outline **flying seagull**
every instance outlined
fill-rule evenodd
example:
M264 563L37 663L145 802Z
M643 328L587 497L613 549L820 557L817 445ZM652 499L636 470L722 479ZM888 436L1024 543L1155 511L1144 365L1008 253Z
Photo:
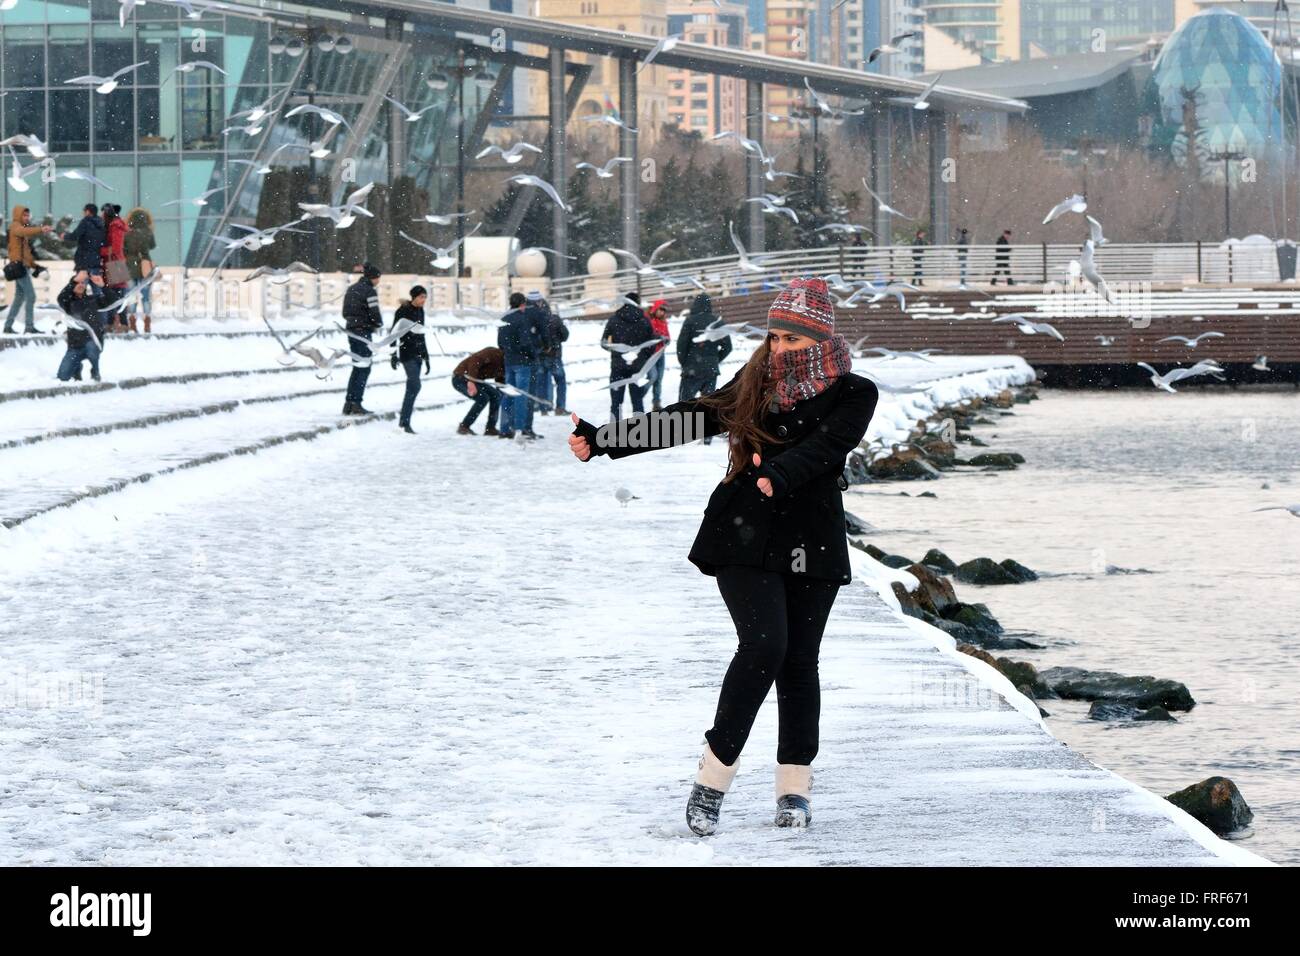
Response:
M623 163L628 163L632 162L630 157L615 156L607 161L603 166L599 166L586 162L580 162L576 164L575 169L592 169L597 177L603 179L607 179L612 178L614 174L612 170L615 165Z
M888 214L913 221L915 221L914 217L909 216L905 214L884 202L870 187L865 177L863 177L862 182L869 195L875 200L881 210Z
M1274 510L1281 510L1289 512L1294 517L1300 518L1300 503L1282 506L1270 506L1253 509L1254 512L1258 512Z
M563 200L553 185L537 176L529 174L518 174L509 178L506 182L522 186L532 186L540 189L558 206L566 212L572 212L571 208Z
M1175 367L1162 375L1146 362L1135 363L1151 373L1150 379L1153 385L1165 391L1173 393L1172 383L1191 377L1207 374L1220 378L1224 370L1213 360L1203 360L1190 367Z
M494 152L500 154L505 162L512 165L521 162L524 150L539 154L543 152L540 148L526 142L521 141L512 145L508 150L503 150L499 145L489 145L474 157L480 159Z
M183 63L178 65L164 78L163 82L178 73L184 73L189 74L200 68L214 71L224 76L228 75L227 72L218 65L209 61L199 60Z
M119 87L119 78L147 64L143 61L121 68L106 78L91 74L77 77L64 81L65 85L70 84L94 86L96 93L107 95Z
M1086 215L1090 230L1090 237L1095 246L1099 247L1110 241L1103 235L1101 223L1091 215Z
M224 189L221 185L212 189L206 191L194 198L190 199L181 199L164 202L160 205L164 206L188 204L200 207L207 205L208 198Z
M265 276L270 278L273 282L278 279L285 283L296 273L317 274L317 270L303 263L295 261L282 268L262 266L254 270L242 281L247 282Z
M1198 335L1193 338L1181 335L1171 335L1157 340L1157 342L1178 341L1185 343L1188 347L1195 348L1199 343L1203 339L1211 337L1224 337L1225 333L1214 331L1209 331Z
M434 247L408 235L403 231L399 230L400 236L434 254L434 258L430 260L430 265L436 269L443 270L451 268L457 261L456 251L464 239L475 234L483 224L478 222L473 230L446 247Z
M420 219L416 219L411 221L422 221L433 224L445 226L451 224L455 219L462 218L466 218L474 214L476 210L463 213L431 214L426 214Z
M436 104L430 104L418 110L414 111L399 101L392 97L385 95L384 99L398 108L404 115L405 122L412 123L416 122L428 111L435 108Z
M918 110L925 110L929 108L928 98L935 88L943 73L941 72L934 77L934 78L913 103L913 109Z
M313 104L302 104L284 114L286 118L303 114L314 114L319 116L327 123L334 126L342 125L346 127L351 128L342 115L330 109Z
M651 63L660 53L671 51L682 39L682 34L672 34L665 36L659 40L651 50L638 68L638 73Z
M1081 273L1108 302L1113 302L1113 296L1104 279L1096 269L1094 258L1094 242L1089 239L1084 242L1084 247L1080 260Z
M881 56L889 56L902 52L898 45L905 40L921 36L920 31L909 31L890 38L888 42L872 50L868 56L867 63L872 63ZM841 0L842 3L848 0Z
M1082 195L1074 194L1054 206L1043 220L1044 226L1067 212L1084 213L1087 208L1087 203Z
M607 114L602 114L597 116L589 116L583 118L585 122L596 122L621 128L634 133L638 132L638 128L629 127L619 118L615 116Z

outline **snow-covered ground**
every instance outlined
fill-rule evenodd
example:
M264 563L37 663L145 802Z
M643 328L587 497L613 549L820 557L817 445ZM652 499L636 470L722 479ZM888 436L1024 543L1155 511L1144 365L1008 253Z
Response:
M320 863L763 863L1222 865L1263 861L1213 836L1178 809L1070 751L1045 730L1034 706L982 663L956 653L946 635L897 613L886 582L901 576L854 550L855 582L841 591L822 646L823 711L812 829L773 829L774 704L761 711L716 836L701 841L686 830L683 807L735 635L714 583L685 560L709 491L722 473L724 447L696 444L620 461L576 462L567 450L568 420L539 417L540 442L523 445L453 433L466 405L446 382L451 359L436 359L408 437L386 419L343 425L336 415L345 373L324 384L306 371L0 403L0 517L35 515L0 534L0 767L0 863L233 864ZM1032 375L1019 358L936 358L936 362L855 362L856 369L895 389L924 382L927 394L885 392L869 436L896 437L936 403L996 390ZM276 367L272 340L212 338L214 357L162 359L164 344L132 357L133 339L109 345L131 375ZM577 323L569 346L569 406L597 423L607 417L596 326ZM43 386L60 350L32 345L0 352L0 375L19 368ZM397 374L377 366L366 405L389 412L401 401ZM230 409L91 434L65 433L226 402ZM442 337L446 351L467 351L491 340L488 326ZM92 485L121 489L46 511ZM624 509L613 496L620 486L639 496ZM664 398L677 391L673 362Z

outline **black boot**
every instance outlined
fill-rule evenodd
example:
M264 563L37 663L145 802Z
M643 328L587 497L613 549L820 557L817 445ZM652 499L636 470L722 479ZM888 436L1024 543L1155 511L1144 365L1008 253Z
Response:
M353 410L354 406L351 402L345 401L341 415L349 415L353 414Z
M699 784L695 783L688 799L686 810L686 817L689 828L695 833L702 836L712 834L716 828L724 792Z
M807 827L811 821L811 815L810 802L802 796L794 794L787 794L778 798L778 811L774 822L777 827Z
M416 434L409 423L401 426L401 430L408 434Z

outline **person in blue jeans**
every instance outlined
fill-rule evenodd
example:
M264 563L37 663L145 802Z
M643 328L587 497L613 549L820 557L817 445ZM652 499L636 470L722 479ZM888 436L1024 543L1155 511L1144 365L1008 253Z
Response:
M534 415L545 414L547 405L550 401L550 387L549 356L552 349L550 334L550 312L549 307L539 291L531 290L525 294L525 318L531 330L536 334L537 344L533 366L531 386L526 390L538 398L529 400L528 429L526 437L543 437L532 432Z
M43 269L34 258L31 239L51 232L49 225L37 226L32 225L30 211L27 207L19 205L14 207L12 220L9 226L8 245L8 257L10 264L21 267L22 275L12 280L14 291L4 327L4 333L14 333L14 321L22 311L25 322L24 332L31 334L40 333L34 322L34 311L36 295L32 279Z
M399 416L399 428L409 434L416 434L410 424L416 398L421 390L420 369L422 365L426 374L430 373L430 361L423 332L407 331L399 340L398 350L392 357L392 368L396 369L400 360L406 374L406 387ZM404 318L422 326L424 322L424 305L428 291L422 286L416 285L410 289L408 300L403 301L395 312L393 326Z
M99 362L105 326L102 310L120 297L121 291L104 286L103 277L97 274L92 276L81 269L57 296L58 304L70 317L82 324L69 324L66 334L67 349L56 374L60 382L80 378L81 363L90 360L92 380L101 381Z
M549 401L554 401L553 415L569 415L566 407L567 383L563 361L563 342L569 338L569 330L563 319L558 313L550 311L548 306L548 328L549 352L544 352L545 390L541 394ZM554 396L552 392L552 380L554 380Z
M533 394L535 371L542 341L542 333L536 324L541 313L536 309L528 309L525 297L522 293L513 293L510 298L511 311L503 317L503 323L498 332L498 347L502 350L506 367L505 380L507 386L501 409L500 438L513 438L517 433L530 440L542 437L533 431L533 402L527 395L511 394L509 386L523 393Z

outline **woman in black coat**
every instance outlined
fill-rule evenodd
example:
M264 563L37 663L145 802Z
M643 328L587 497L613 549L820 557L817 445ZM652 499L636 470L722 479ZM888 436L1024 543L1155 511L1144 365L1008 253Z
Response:
M833 331L833 308L823 279L796 279L775 299L768 316L769 335L738 374L718 391L629 420L640 427L594 426L574 415L575 430L569 441L575 456L584 461L600 454L618 458L726 432L729 436L729 472L710 497L688 559L704 573L713 575L738 631L739 644L722 684L716 713L687 806L687 824L699 835L711 833L759 707L775 681L779 713L776 785L778 826L806 826L810 821L811 763L817 752L820 699L817 660L821 637L839 587L851 579L841 492L846 455L862 441L878 401L875 383L853 374L847 342Z
M431 370L424 333L406 332L399 340L397 352L393 355L392 366L395 370L400 360L406 374L406 387L399 417L399 426L405 433L416 434L411 427L411 418L416 398L421 390L420 369L422 364L426 374ZM427 295L425 288L418 285L411 288L408 300L402 302L394 314L393 327L402 319L408 319L422 326L424 322L424 306Z

